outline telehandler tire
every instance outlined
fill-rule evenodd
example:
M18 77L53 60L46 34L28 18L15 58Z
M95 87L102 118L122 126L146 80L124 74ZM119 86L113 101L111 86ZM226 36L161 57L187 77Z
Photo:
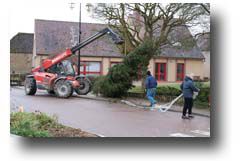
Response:
M73 92L73 88L70 82L65 80L60 80L56 82L54 86L54 93L55 93L57 97L62 98L67 98L71 96L72 96Z
M85 95L89 93L91 89L91 85L89 80L82 78L78 78L77 81L79 81L80 87L75 89L75 92L79 95Z
M36 82L34 78L26 78L25 81L25 85L24 83L25 87L25 91L26 95L34 95L36 93L37 89Z

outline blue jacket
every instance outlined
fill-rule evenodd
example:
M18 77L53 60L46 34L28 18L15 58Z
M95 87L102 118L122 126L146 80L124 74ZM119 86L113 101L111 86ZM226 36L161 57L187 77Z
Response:
M147 76L145 83L145 87L148 89L152 88L156 88L157 86L157 81L156 80L153 76L149 75L151 76Z
M181 87L181 89L183 93L184 98L192 98L193 96L193 92L199 92L199 89L194 86L193 80L189 77L186 76L183 82L180 87Z

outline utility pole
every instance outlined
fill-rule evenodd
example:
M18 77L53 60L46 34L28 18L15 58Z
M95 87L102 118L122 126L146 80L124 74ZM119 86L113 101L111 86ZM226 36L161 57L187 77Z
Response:
M79 27L78 25L79 29L79 37L78 42L80 45L81 39L81 2L80 4L79 8L80 6L79 11ZM78 75L80 75L80 48L78 51ZM71 2L70 5L70 9L73 9L74 8L74 4L76 3Z
M81 41L81 4L80 2L79 16L79 45ZM80 50L79 48L78 59L78 75L80 75Z

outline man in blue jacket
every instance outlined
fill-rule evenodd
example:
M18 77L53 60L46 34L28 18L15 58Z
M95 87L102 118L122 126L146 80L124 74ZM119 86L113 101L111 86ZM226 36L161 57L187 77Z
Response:
M147 97L151 104L150 107L151 105L151 111L154 107L154 106L156 103L157 102L154 98L156 94L156 91L157 83L156 79L152 76L150 71L147 71L147 77L145 82L145 86L147 90Z
M184 101L184 106L182 114L182 119L188 119L193 118L192 112L193 100L193 96L194 92L198 92L201 90L199 89L194 86L193 77L194 74L192 73L188 75L186 75L184 80L180 87L181 87L182 93L183 91ZM188 118L186 115L188 109Z

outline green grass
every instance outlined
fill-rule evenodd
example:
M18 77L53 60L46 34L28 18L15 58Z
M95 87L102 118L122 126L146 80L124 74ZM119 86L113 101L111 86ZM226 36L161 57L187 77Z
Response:
M27 137L50 137L50 135L46 129L53 128L60 126L57 122L57 119L53 117L50 117L43 113L30 113L22 112L18 112L16 113L11 113L10 118L10 132L13 134L22 136Z
M97 135L89 133L77 128L74 128L62 125L63 124L58 123L57 118L56 116L48 116L47 114L39 112L30 113L22 112L17 112L15 113L11 113L10 118L10 133L13 134L25 137L97 137Z
M141 86L137 86L133 88L128 91L128 92L133 93L143 93L144 91L144 90Z

